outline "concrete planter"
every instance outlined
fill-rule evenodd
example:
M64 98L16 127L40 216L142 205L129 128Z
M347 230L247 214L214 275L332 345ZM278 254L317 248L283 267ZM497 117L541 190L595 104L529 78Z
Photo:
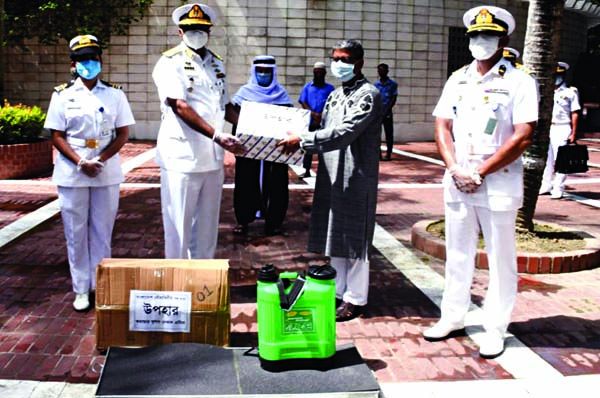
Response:
M35 177L51 171L53 167L53 146L51 140L42 137L39 142L22 144L0 145L0 179L6 179Z
M519 273L539 274L562 273L572 272L592 269L600 267L600 240L588 234L583 234L586 245L585 249L566 252L540 253L517 253L517 264ZM446 260L445 241L429 233L426 228L432 223L439 220L424 220L414 224L411 230L411 243L413 247L434 257ZM476 268L488 269L487 255L484 250L478 249L475 261ZM568 228L545 222L543 222L567 230Z

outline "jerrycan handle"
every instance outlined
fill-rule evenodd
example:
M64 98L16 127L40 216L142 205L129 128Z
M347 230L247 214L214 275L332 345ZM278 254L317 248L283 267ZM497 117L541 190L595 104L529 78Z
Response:
M282 273L277 281L277 285L279 293L280 301L280 308L284 311L290 311L293 307L296 302L300 297L305 287L306 279L303 274L291 273ZM285 278L288 277L294 277L297 276L290 290L289 294L285 294L285 288L281 277Z

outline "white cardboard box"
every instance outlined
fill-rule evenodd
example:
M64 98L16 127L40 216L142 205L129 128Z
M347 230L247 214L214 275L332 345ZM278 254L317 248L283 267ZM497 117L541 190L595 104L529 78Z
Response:
M243 157L295 165L301 165L304 153L300 149L292 154L284 154L281 148L276 146L278 142L288 137L288 132L299 134L309 129L310 111L304 109L280 106L247 101L243 101L241 108L236 134L247 150Z

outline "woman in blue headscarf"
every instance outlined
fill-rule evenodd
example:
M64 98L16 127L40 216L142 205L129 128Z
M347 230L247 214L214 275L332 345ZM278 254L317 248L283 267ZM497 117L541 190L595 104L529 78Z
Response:
M234 229L234 234L246 234L248 230L248 224L259 218L263 218L265 222L265 233L270 236L278 233L287 211L289 197L288 184L288 166L285 164L240 157L236 157L234 197L234 210L238 224ZM293 104L286 91L277 81L277 70L275 57L267 55L254 57L248 83L241 87L234 96L232 102L240 108L243 101L250 101L291 107Z

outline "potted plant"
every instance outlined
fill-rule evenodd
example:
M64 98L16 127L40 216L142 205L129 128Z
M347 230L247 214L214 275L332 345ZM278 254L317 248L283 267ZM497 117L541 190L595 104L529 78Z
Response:
M43 126L46 115L38 106L29 107L21 104L12 106L5 100L4 106L0 108L0 179L32 177L41 175L50 171L53 166L53 149L51 140L43 136Z

